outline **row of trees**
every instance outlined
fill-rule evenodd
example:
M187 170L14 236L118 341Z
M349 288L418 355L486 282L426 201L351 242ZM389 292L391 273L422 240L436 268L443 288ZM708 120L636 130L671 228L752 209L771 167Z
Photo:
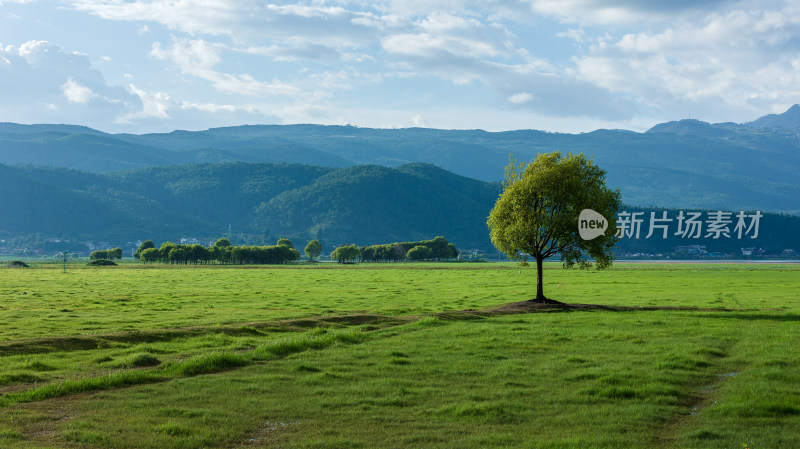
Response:
M228 239L223 238L216 241L213 246L208 247L198 244L177 244L167 241L157 248L152 240L147 240L140 245L134 254L135 258L145 263L196 264L220 263L227 264L282 264L298 260L301 256L290 240L285 238L279 239L275 246L233 246ZM426 240L359 247L354 244L341 246L335 249L331 254L331 259L342 263L360 260L373 262L411 260L444 260L457 258L459 253L455 246L440 236L430 240ZM316 240L310 240L304 249L305 255L312 261L322 253L322 244ZM108 251L118 251L121 259L121 250L117 249Z
M228 240L223 238L216 241L211 248L196 244L176 244L172 242L165 242L158 249L151 240L143 242L135 252L134 257L146 263L159 262L173 264L205 264L212 263L235 264L282 264L298 260L300 255L288 239L280 239L275 246L232 246Z
M447 260L457 258L459 253L454 244L450 243L441 235L431 240L374 245L359 247L353 244L340 246L331 253L331 259L336 260L340 263L352 262L360 259L366 262L379 262L409 260Z
M373 262L386 261L413 260L444 260L453 259L458 257L458 251L453 243L449 243L443 236L438 236L431 240L425 240L413 242L404 242L388 244L374 245L362 247L360 256L361 260Z

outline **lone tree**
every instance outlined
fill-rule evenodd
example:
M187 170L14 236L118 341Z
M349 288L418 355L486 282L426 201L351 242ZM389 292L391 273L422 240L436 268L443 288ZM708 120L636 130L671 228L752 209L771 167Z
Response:
M559 253L563 267L570 268L577 262L583 269L591 266L585 255L595 259L597 269L607 268L612 262L611 248L617 242L615 219L621 203L619 190L610 190L605 183L605 172L582 154L562 156L558 151L547 154L540 154L533 162L517 164L513 157L506 169L506 178L503 191L487 219L491 238L494 245L513 260L527 260L528 255L535 260L537 268L537 289L535 302L550 302L543 293L543 260ZM603 215L609 222L605 234L591 240L584 240L579 236L578 218L582 209L591 209Z
M313 259L321 254L322 250L322 245L318 240L314 239L314 240L309 241L304 250L305 253L308 258L313 261Z

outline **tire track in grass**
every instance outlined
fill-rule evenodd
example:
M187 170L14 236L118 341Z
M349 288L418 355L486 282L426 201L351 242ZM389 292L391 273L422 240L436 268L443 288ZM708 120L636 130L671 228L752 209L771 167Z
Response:
M204 326L127 332L79 336L50 337L28 340L22 340L0 343L0 357L13 355L92 350L108 347L114 343L141 343L166 342L180 338L195 337L211 334L225 334L231 336L249 336L285 332L295 332L320 326L335 325L350 326L364 324L378 324L404 321L404 317L393 317L370 314L348 315L305 318L272 322L254 322L223 326Z
M413 321L406 319L397 319L375 315L354 315L303 320L288 323L300 329L308 329L300 335L291 337L287 336L262 345L253 350L241 353L233 352L213 352L197 356L185 361L164 363L156 368L146 369L131 369L109 373L99 376L55 382L25 390L15 391L0 395L0 407L7 407L20 403L33 402L87 392L105 390L166 381L186 377L217 373L258 363L263 363L307 350L320 350L337 343L346 344L356 344L366 340L369 331L405 324ZM331 324L345 325L344 329L327 330Z

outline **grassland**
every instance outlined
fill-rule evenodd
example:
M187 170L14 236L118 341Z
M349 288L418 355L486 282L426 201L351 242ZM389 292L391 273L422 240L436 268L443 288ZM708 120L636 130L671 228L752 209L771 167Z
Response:
M618 264L606 271L561 270L557 265L547 265L545 293L563 302L615 305L697 307L729 310L588 310L504 315L479 312L530 298L535 288L535 271L510 264L375 264L327 266L145 268L137 265L103 268L41 266L34 269L0 269L0 448L88 447L129 448L339 447L724 448L800 447L800 265Z

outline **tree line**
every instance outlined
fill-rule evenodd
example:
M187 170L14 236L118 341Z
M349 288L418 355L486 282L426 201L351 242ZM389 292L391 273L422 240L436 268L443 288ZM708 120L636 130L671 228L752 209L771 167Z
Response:
M359 260L367 262L395 262L403 260L419 261L424 260L448 260L457 258L459 253L454 244L448 242L445 237L439 236L431 240L424 240L412 242L399 242L388 244L382 244L359 247L354 244L340 246L331 253L331 259L341 263L353 262Z
M193 265L214 263L231 264L283 264L299 260L300 254L289 239L281 238L273 246L233 246L228 239L220 238L210 248L199 244L178 244L167 241L157 248L151 239L141 243L134 254L134 258L145 263L156 263ZM457 258L459 253L454 244L449 243L444 237L440 236L433 239L410 242L400 242L359 247L355 244L339 246L331 254L331 259L342 263L360 260L367 262L383 262L407 260L447 260ZM312 261L322 253L322 244L317 240L310 240L304 250L306 256ZM121 249L119 255L121 259Z
M134 254L135 258L146 263L153 263L158 262L172 264L207 264L212 263L235 264L283 264L299 260L300 254L288 239L279 239L276 245L268 246L233 246L228 239L223 238L216 241L213 246L208 247L198 244L176 244L172 242L165 242L157 249L151 239L141 243Z

